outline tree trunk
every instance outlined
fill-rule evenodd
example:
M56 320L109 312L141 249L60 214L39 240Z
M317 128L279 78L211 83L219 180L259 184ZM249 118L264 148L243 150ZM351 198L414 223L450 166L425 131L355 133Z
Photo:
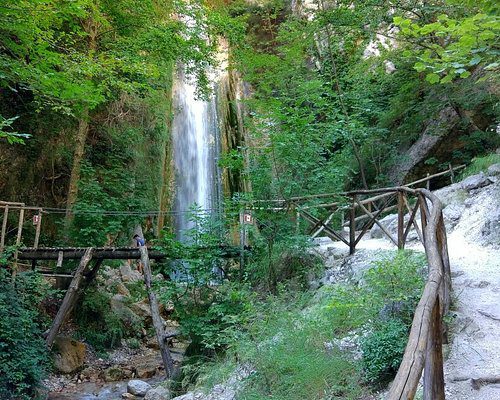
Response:
M79 121L75 147L73 159L67 199L66 214L66 220L69 225L72 219L72 209L76 201L78 193L78 185L80 178L81 165L84 157L85 144L86 142L89 130L88 117L89 114L88 109L85 109L82 116Z
M66 212L66 232L70 225L73 217L72 209L77 199L78 193L78 185L80 178L81 165L84 158L85 146L89 131L89 109L88 105L84 104L82 112L78 122L78 127L72 165L70 180L68 190ZM97 48L98 24L91 18L84 23L84 28L88 36L88 57L93 58Z

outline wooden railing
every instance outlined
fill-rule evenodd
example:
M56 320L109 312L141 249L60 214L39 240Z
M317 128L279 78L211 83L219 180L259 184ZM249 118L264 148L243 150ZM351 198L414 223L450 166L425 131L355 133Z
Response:
M414 398L422 373L425 367L423 386L425 400L441 400L445 398L444 386L442 345L446 330L442 320L449 308L450 302L451 280L446 234L442 211L442 205L439 199L426 188L413 189L408 187L395 187L371 190L354 191L343 194L350 199L350 205L335 203L327 205L331 213L324 221L311 215L313 206L301 208L300 204L295 204L296 213L313 226L310 232L321 230L324 234L349 246L351 254L355 252L356 247L364 235L376 224L392 243L400 249L404 248L410 231L413 227L424 247L428 265L428 276L422 296L415 311L408 342L403 359L388 395L387 400L410 400ZM331 217L335 212L348 213L348 238L343 230L339 231L330 225ZM395 237L379 219L383 214L397 209L397 232Z

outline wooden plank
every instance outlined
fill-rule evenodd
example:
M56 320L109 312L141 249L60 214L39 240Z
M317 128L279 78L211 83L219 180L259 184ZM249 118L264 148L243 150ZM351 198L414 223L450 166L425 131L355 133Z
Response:
M404 198L405 202L405 205L408 211L413 217L412 219L410 216L410 220L408 224L407 231L406 233L405 231L405 241L410 228L409 227L411 226L410 221L411 221L414 227L421 242L424 243L424 240L423 235L416 221L416 214L418 210L418 198L414 208L412 209L409 204L407 197Z
M322 223L321 220L320 220L309 213L305 211L301 210L301 213L304 219L310 223L315 224L322 225L324 229L324 231L327 235L329 237L333 240L337 240L341 241L347 245L349 246L349 243L340 235L331 228Z
M70 313L76 301L78 293L79 293L84 271L92 258L93 248L88 248L85 252L75 273L61 305L53 322L46 339L46 344L48 348L51 348L55 338L60 328L68 314Z
M59 256L59 252L62 251L64 260L73 259L80 259L85 252L85 248L21 248L19 251L19 260L57 260ZM94 248L93 259L140 259L140 253L138 248L125 247L127 248ZM216 249L221 251L221 258L234 258L239 257L239 248L231 246L215 246L211 247L200 247L193 255L195 258L197 252L202 253L210 249ZM171 259L168 254L153 249L149 254L150 259L159 260Z
M25 210L21 209L19 213L19 217L17 233L16 242L16 249L14 257L14 264L13 273L14 277L17 272L18 262L18 257L19 247L21 243L24 220L24 214Z
M398 199L397 203L398 209L398 240L398 244L397 242L398 249L402 250L404 247L405 238L404 235L404 215L405 217L404 208L404 201L405 193L400 191L398 191Z
M0 253L3 252L5 245L6 233L7 227L7 223L9 211L9 205L5 205L1 231L0 236Z
M352 196L352 201L350 213L349 234L349 241L350 253L351 255L355 253L356 241L355 233L356 227L356 210L355 206L356 202L358 202L356 194Z
M163 326L155 293L154 292L151 287L152 276L149 262L148 251L145 246L140 246L141 259L144 270L144 279L151 309L152 318L157 340L160 347L161 354L167 377L171 377L173 375L174 369L172 357L169 350L166 342L165 333Z
M436 301L431 315L432 323L427 343L426 354L426 358L424 370L423 391L423 396L424 400L445 400L444 383L443 361L442 344L442 320L440 312L441 307L438 300Z
M427 204L425 196L423 194L419 194L420 213L421 217L421 223L423 242L425 247L426 237L425 231L426 233L427 219L429 214L429 210Z
M56 266L57 269L60 269L62 266L64 256L64 252L63 251L59 251L58 254Z
M418 210L418 209L416 206L413 210L409 209L410 213L410 217L404 231L403 236L403 242L406 242L406 239L412 226L413 224L414 226L415 217ZM417 232L418 234L420 233L418 232Z
M373 214L368 211L360 202L356 200L358 202L357 203L362 210L373 219L374 219L374 221L388 237L397 247L398 245L398 243L387 230L380 222L375 219L374 218Z
M326 220L325 219L324 225L322 223L322 226L314 232L311 236L313 238L317 237L324 229L324 226L326 226L330 223L333 218L333 217L335 214L335 212L334 212L330 214Z
M39 217L37 222L36 229L35 237L34 242L34 248L37 248L39 243L41 229L42 215L42 209L39 209L38 217Z
M385 207L385 206L391 201L392 197L391 195L382 206L378 209L373 218L370 218L368 215L367 217L371 219L366 223L361 232L358 236L355 242L355 245L357 245L366 232L372 227L375 222L375 220L379 217L382 212L387 211Z

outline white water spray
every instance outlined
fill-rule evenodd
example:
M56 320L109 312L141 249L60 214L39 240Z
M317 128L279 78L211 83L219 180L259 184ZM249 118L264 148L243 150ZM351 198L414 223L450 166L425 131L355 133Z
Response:
M174 116L172 131L173 135L173 152L175 167L176 194L175 198L176 226L178 237L181 241L186 241L185 230L193 228L193 224L189 220L188 210L195 205L204 211L204 215L209 216L217 203L218 186L216 158L218 153L217 145L218 131L215 99L211 98L207 101L196 99L196 84L179 72L175 81L173 94Z

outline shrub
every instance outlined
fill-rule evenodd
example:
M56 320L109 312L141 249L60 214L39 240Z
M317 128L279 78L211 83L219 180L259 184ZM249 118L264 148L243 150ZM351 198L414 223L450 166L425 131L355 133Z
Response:
M75 317L80 329L80 335L90 344L99 351L119 346L123 338L135 336L142 331L142 323L139 318L132 313L126 315L112 310L110 304L111 295L101 290L96 285L87 289L77 310Z
M15 283L7 271L0 269L0 399L15 399L24 400L38 398L37 390L47 368L47 353L44 341L42 337L41 315L37 307L48 292L40 277L33 273L24 273L18 274Z
M393 319L379 326L363 339L361 345L363 356L363 367L368 381L382 383L386 382L393 377L401 362L407 342L408 330L408 325L401 320Z

